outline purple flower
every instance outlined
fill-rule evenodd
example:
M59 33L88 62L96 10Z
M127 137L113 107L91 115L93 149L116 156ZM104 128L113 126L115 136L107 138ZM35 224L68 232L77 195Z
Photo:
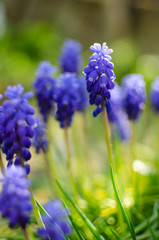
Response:
M33 84L34 90L35 90L35 94L37 99L39 108L45 122L47 121L49 115L53 112L54 108L54 102L53 95L55 91L56 87L55 82L55 78L51 76L56 70L56 68L51 65L49 61L44 61L39 64L39 67L36 72L36 78Z
M39 118L41 117L36 117L36 123L34 129L34 137L32 143L35 148L37 153L39 153L41 149L44 152L48 151L47 150L48 145L48 141L46 137L46 124L42 121L43 120Z
M159 77L155 77L157 78L152 82L151 86L150 95L150 101L151 105L155 112L159 112Z
M72 229L67 219L69 213L68 209L63 208L63 206L60 200L55 200L47 203L44 207L47 212L50 215L43 215L42 217L45 227L46 228L42 228L38 229L38 235L44 240L65 240L65 236L69 235L72 233Z
M122 110L123 109L122 100L123 100L122 97L122 91L121 87L120 87L116 84L111 94L110 104L110 108L108 112L108 117L110 122L116 122L118 117L118 112Z
M109 56L113 51L106 46L106 43L103 43L102 46L98 43L96 43L89 48L94 52L91 57L90 57L88 66L84 69L84 72L86 76L87 91L89 92L89 102L92 106L94 104L98 107L94 110L93 114L95 118L102 110L102 105L103 103L108 110L110 106L109 101L110 97L111 99L110 90L114 89L115 84L114 83L115 75L113 71L114 66L111 61L111 57Z
M126 113L124 112L123 107L123 102L122 89L116 83L115 87L112 92L110 102L111 109L110 110L108 113L108 117L111 124L113 135L114 138L116 135L117 134L120 138L122 141L126 141L130 139L131 135L131 130L129 121Z
M33 92L28 92L23 94L24 89L21 84L14 86L8 86L4 94L8 99L4 101L2 106L3 108L2 112L0 115L0 132L2 148L2 151L6 154L6 158L9 166L13 164L13 160L15 157L15 164L24 166L24 161L28 161L31 157L31 153L30 153L29 149L31 145L31 139L34 134L33 126L35 122L33 115L35 111L33 107L29 104L28 99L33 96Z
M77 89L78 93L78 97L77 106L76 110L80 112L84 112L86 109L88 105L88 93L87 95L85 80L83 76L79 76L78 78L77 76L78 91Z
M64 43L63 48L62 46L61 54L59 58L59 63L61 70L63 73L66 72L78 73L81 67L82 63L82 58L81 54L82 50L82 46L79 42L75 40L67 39Z
M122 84L123 102L124 107L129 119L129 120L133 120L133 121L137 119L144 108L145 106L146 95L145 88L145 83L142 75L138 74L129 74L123 78Z
M2 180L3 187L0 196L0 211L1 213L3 218L8 218L9 222L9 227L14 227L18 225L25 229L27 224L28 224L30 218L30 214L32 210L32 205L30 199L31 198L30 193L28 189L30 185L30 181L26 178L25 171L22 167L18 166L13 166L11 167L6 169L5 174Z
M76 74L72 73L63 73L65 74L61 74L59 79L57 89L54 95L55 102L57 103L56 119L60 122L60 125L62 128L66 126L67 127L69 127L71 124L73 116L77 108L78 96L78 86L76 76Z
M120 110L116 113L116 118L114 123L113 121L111 125L112 127L113 136L114 138L116 134L120 137L121 141L126 141L130 140L131 136L131 128L130 123L128 119L127 115L124 111Z

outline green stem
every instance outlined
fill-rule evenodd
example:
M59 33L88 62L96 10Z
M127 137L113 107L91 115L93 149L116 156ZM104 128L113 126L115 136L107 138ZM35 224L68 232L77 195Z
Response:
M2 157L2 153L0 149L0 166L2 174L4 174L4 165Z
M67 155L67 164L70 176L70 179L71 181L74 194L75 197L77 197L77 192L76 185L74 181L73 171L72 167L71 158L70 147L68 133L68 129L66 125L64 128L64 134L66 147Z
M134 230L134 229L130 221L129 220L125 210L123 206L117 189L117 185L115 181L114 173L113 168L113 157L111 148L110 133L109 125L108 120L106 109L103 102L102 106L102 110L103 120L105 136L107 148L108 156L110 171L111 178L116 198L121 210L125 221L131 234L133 240L136 240L136 236Z
M25 240L30 240L29 234L28 233L26 229L22 229L23 234L25 238Z

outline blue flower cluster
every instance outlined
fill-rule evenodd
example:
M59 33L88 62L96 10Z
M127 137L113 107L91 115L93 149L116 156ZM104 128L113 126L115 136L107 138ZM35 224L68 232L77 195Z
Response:
M159 77L156 77L156 78L152 84L151 83L150 97L150 101L151 105L155 112L159 112Z
M124 112L123 107L122 90L116 83L115 87L112 92L110 101L111 109L108 113L108 117L112 127L113 136L115 136L115 134L119 134L118 135L122 141L126 141L130 139L131 135L131 129L129 121L127 116L128 115Z
M138 74L129 74L123 78L122 85L123 99L123 103L125 110L127 113L129 120L131 120L133 121L137 119L140 113L141 113L145 106L146 95L145 88L145 83L142 75Z
M60 122L60 126L63 128L65 127L69 127L72 121L73 116L77 108L78 96L78 86L76 76L76 74L72 73L65 73L60 75L59 80L57 84L58 84L56 91L54 95L54 99L57 104L56 119Z
M8 166L12 164L15 156L15 165L19 165L24 166L24 161L28 161L31 157L31 153L30 153L29 149L31 145L31 138L33 138L34 133L33 126L35 122L33 115L35 111L33 107L29 104L28 99L33 96L32 92L28 92L23 94L24 89L21 84L14 86L8 86L4 94L8 99L3 102L2 108L2 112L0 115L0 135L2 151L6 154L6 158L8 161ZM27 164L27 168L29 172L29 170Z
M78 73L81 67L82 63L82 58L81 54L82 50L82 46L78 41L69 39L65 41L63 46L62 49L61 54L59 58L59 63L61 70L63 73L66 72Z
M22 167L18 166L10 166L12 167L6 169L5 174L2 180L3 186L2 191L0 195L0 211L2 215L3 218L8 218L9 220L9 227L13 227L17 225L19 225L24 229L25 229L27 224L28 224L30 218L30 214L32 210L32 205L30 199L31 198L30 193L28 189L30 185L30 181L26 178L25 171Z
M109 56L113 51L106 46L106 43L103 43L102 46L100 44L96 43L89 48L94 52L91 57L90 57L88 66L84 69L84 72L86 76L87 91L90 93L89 96L89 102L92 106L94 104L98 107L94 110L93 114L95 118L102 110L102 105L103 103L108 110L109 108L109 99L111 98L110 91L114 88L115 84L114 83L115 75L113 71L114 66L111 61L111 57Z
M66 219L69 214L69 213L68 209L64 209L60 200L55 200L47 203L44 207L47 212L49 215L50 216L46 215L42 216L43 221L45 226L45 228L42 228L38 229L38 235L44 240L65 240L65 236L70 235L72 232L72 230L69 223L67 219Z
M77 91L78 93L78 97L76 110L80 112L84 112L86 109L88 105L88 95L86 90L85 81L84 77L83 76L79 76L78 78L77 76L77 81L78 87Z
M46 61L44 61L39 64L39 67L36 72L36 78L33 84L34 90L35 88L35 93L38 103L39 108L41 113L43 117L45 122L47 121L49 115L53 112L54 108L54 102L53 95L55 91L56 88L55 79L52 75L56 70L56 68L51 65L50 62Z
M47 150L48 145L48 141L46 137L46 124L42 121L43 120L39 118L41 117L36 117L36 123L34 129L34 137L32 143L35 148L37 153L39 153L41 149L44 152L48 151Z

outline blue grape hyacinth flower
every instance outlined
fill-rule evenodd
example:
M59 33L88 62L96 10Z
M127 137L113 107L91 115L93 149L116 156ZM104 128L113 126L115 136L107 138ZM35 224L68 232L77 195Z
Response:
M145 87L145 83L142 75L138 74L129 74L124 77L122 81L123 102L123 105L130 121L131 119L132 121L137 120L140 114L144 108L145 106L146 94Z
M30 215L30 214L32 210L31 197L30 193L28 189L30 187L30 183L28 179L26 177L26 173L24 169L22 167L18 166L10 166L12 167L5 169L5 174L2 180L1 180L3 185L2 187L2 191L0 195L0 211L2 215L3 218L8 218L9 222L9 227L12 228L18 225L23 229L25 229L27 224L29 223Z
M50 62L48 61L44 61L39 64L39 67L36 72L36 77L34 82L33 85L38 103L39 108L45 122L47 122L48 118L49 115L53 112L54 108L54 102L53 95L55 91L56 87L56 79L51 75L56 72L56 67L52 66Z
M153 81L151 85L150 96L150 102L152 107L157 114L159 111L159 77L156 77L154 81Z
M86 109L88 105L88 94L86 90L85 81L84 77L82 76L78 76L77 78L78 90L77 88L78 93L78 97L77 106L76 110L80 112L84 112Z
M33 138L34 132L33 127L35 120L33 115L35 111L33 107L29 103L28 99L34 96L32 92L23 93L24 89L21 84L14 86L8 86L4 94L8 99L3 102L2 108L2 113L0 114L1 134L1 143L2 151L6 154L6 158L8 162L8 166L12 165L14 157L15 159L14 164L24 166L24 162L28 161L31 157L31 153L30 153L29 149L31 145L31 138ZM29 165L26 165L27 170L29 171Z
M116 134L120 137L121 141L126 141L130 139L131 135L131 129L127 114L124 112L123 107L123 99L121 86L120 88L116 83L115 87L112 92L110 102L111 109L108 112L108 117L111 124L113 138L114 136L115 138Z
M123 108L122 99L123 101L122 96L122 91L121 86L120 88L118 84L116 84L111 94L110 105L110 109L107 111L109 120L111 122L116 122L118 118L118 112L122 110Z
M58 85L56 91L54 95L54 99L57 104L56 119L60 122L60 126L63 128L65 127L69 127L71 124L73 116L77 108L78 96L78 86L76 76L76 74L72 73L65 73L60 75L59 80L57 84Z
M89 93L89 102L92 106L94 104L98 107L93 111L93 116L96 117L102 110L102 104L104 104L108 111L110 107L109 100L111 98L110 91L114 88L115 84L114 83L115 75L113 71L114 66L109 55L112 54L113 50L108 48L105 42L104 44L103 42L102 46L98 43L96 43L90 47L91 51L93 51L94 52L91 57L90 57L88 66L84 69L84 73L86 77L87 90Z
M35 122L36 121L34 129L34 137L32 143L35 148L37 153L41 152L39 151L42 150L44 152L48 151L47 150L48 145L48 141L46 135L46 125L40 117L36 117L36 118Z
M69 210L64 208L60 200L55 200L47 203L44 207L44 208L48 214L49 215L43 215L42 217L45 227L46 228L39 228L38 231L38 235L44 240L63 240L67 239L64 237L67 236L71 234L72 233L72 229L67 219L67 218L69 214Z
M75 40L67 39L64 43L63 48L62 46L61 54L59 58L59 63L61 70L63 73L66 72L78 73L82 65L82 54L81 56L82 50L82 46L79 42Z
M116 133L119 137L121 141L129 141L131 138L131 128L129 120L126 113L124 111L120 110L116 113L116 118L114 122L113 121L111 125L112 129L113 137L117 136L116 135Z

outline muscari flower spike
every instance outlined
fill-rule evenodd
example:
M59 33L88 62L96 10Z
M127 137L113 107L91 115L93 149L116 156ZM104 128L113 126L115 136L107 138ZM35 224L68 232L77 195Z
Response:
M93 116L96 117L102 110L102 104L104 104L108 111L110 108L109 99L111 98L110 91L114 88L115 84L114 83L115 75L113 71L114 66L109 55L110 54L112 54L113 50L108 48L104 42L101 47L100 43L96 43L89 48L94 52L91 57L90 57L88 66L84 69L84 73L86 76L87 91L89 92L89 102L92 106L94 104L98 107L93 111Z
M53 112L54 108L54 102L53 95L55 91L56 87L55 81L56 83L56 79L51 75L56 72L56 67L52 66L50 62L48 61L44 61L39 64L39 67L36 72L36 77L34 82L33 85L38 103L39 108L45 122L47 122L48 118L49 115Z
M153 81L151 85L150 96L150 102L153 109L157 114L159 111L159 77L156 77L154 81Z
M85 85L85 80L83 76L79 76L77 77L78 91L77 89L78 93L78 97L77 106L76 110L80 112L84 112L86 109L88 105L88 96Z
M33 127L35 120L33 115L35 111L33 107L29 104L28 99L33 96L33 92L28 92L23 94L24 89L21 84L14 86L8 86L4 94L8 99L4 101L2 107L3 109L0 115L0 121L1 129L0 127L1 143L2 151L6 154L6 158L8 162L8 166L12 165L14 157L15 159L14 164L24 166L24 163L31 158L31 154L29 150L31 143L31 138L33 138L34 132ZM28 173L29 173L29 166L28 164L25 166Z
M145 106L146 95L145 88L145 83L142 75L138 74L130 74L126 76L125 76L122 81L123 102L123 105L130 121L131 119L132 121L137 120L140 114L144 108Z
M3 218L8 218L9 222L9 227L12 228L18 225L23 229L25 229L27 224L28 224L30 218L30 214L32 210L31 197L30 193L28 189L30 187L30 183L28 179L26 177L26 173L24 169L22 167L18 166L10 166L12 167L6 169L5 172L3 179L1 180L3 185L1 194L0 195L0 211L2 215Z
M112 92L110 101L111 109L108 113L108 117L111 124L112 132L112 136L115 137L116 135L116 134L120 137L121 141L126 141L130 139L131 135L131 129L129 121L127 115L124 111L122 101L123 103L122 93L122 89L116 83L115 87Z
M59 58L59 63L61 70L63 73L66 72L78 73L82 65L82 54L81 56L82 50L82 46L79 42L75 40L67 39L64 43L63 48L62 46L61 54Z
M65 127L69 127L71 124L73 116L77 108L78 100L78 86L76 76L76 74L72 73L65 73L60 75L59 80L57 84L58 84L56 91L54 95L54 99L57 104L56 119L57 120L60 122L60 126L63 128Z
M67 236L71 234L72 233L72 229L67 219L67 218L69 214L69 210L64 208L60 200L55 200L47 203L44 207L44 208L49 215L43 215L42 217L45 227L46 228L39 228L38 231L38 235L44 240L63 240L67 239L64 237Z
M40 151L40 150L44 152L48 151L47 150L48 145L48 141L46 135L46 125L40 117L36 117L35 121L36 121L34 129L34 137L32 143L36 150L36 153L39 153Z
M121 141L129 141L131 138L131 128L130 123L128 119L127 115L124 111L120 110L116 113L116 118L114 123L113 121L111 125L112 129L113 137L117 136L115 135L117 134L120 138Z

